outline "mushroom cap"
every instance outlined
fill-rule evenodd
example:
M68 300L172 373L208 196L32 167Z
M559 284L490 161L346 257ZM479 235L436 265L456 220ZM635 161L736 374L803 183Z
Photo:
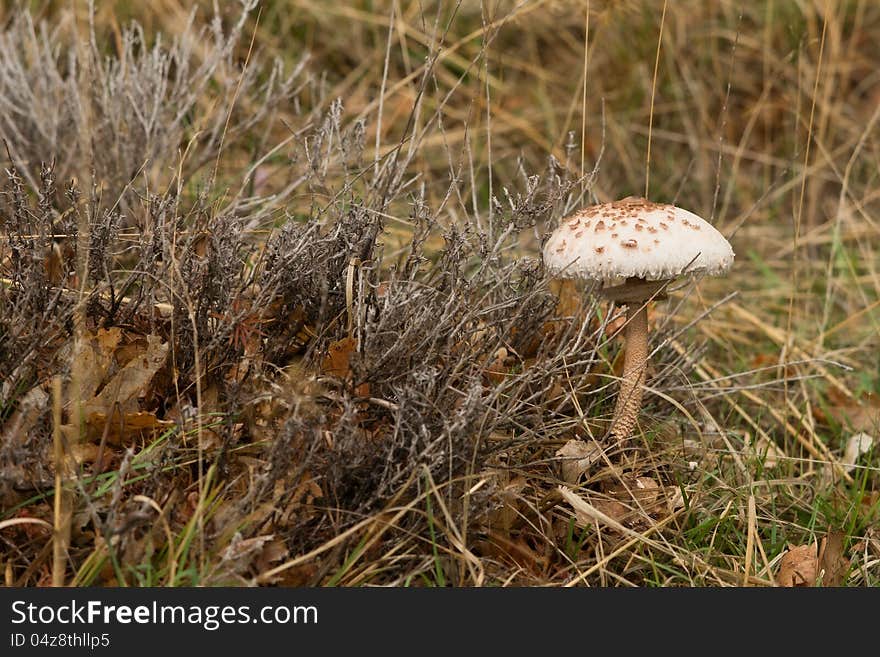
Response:
M648 280L662 280L697 272L715 275L726 272L733 263L734 253L730 244L713 226L695 214L672 205L654 203L641 198L630 197L623 200L587 207L564 219L548 240L543 251L544 263L552 275L608 282L633 277Z

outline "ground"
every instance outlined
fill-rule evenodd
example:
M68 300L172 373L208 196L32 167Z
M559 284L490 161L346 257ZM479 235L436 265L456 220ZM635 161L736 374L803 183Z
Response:
M416 2L276 2L201 4L116 1L88 6L61 2L6 3L0 10L0 134L6 171L0 202L0 565L6 585L241 585L558 586L877 585L879 577L880 280L878 276L880 141L880 7L868 2ZM732 244L737 258L728 276L681 279L649 308L651 363L638 427L628 441L607 440L623 356L621 308L600 299L589 285L549 277L540 258L542 242L560 220L583 206L633 195L682 206L709 220Z

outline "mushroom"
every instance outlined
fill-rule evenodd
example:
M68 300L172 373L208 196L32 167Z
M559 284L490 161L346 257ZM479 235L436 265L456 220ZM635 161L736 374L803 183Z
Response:
M603 283L598 293L603 297L627 306L624 368L609 437L620 440L627 438L635 426L641 403L648 358L647 341L647 306L651 299L660 295L667 284L678 276L700 272L715 276L725 272L733 265L734 253L728 241L710 224L695 214L672 205L655 203L641 198L629 197L623 200L587 207L564 219L545 244L543 251L544 263L551 274L565 278L577 278Z

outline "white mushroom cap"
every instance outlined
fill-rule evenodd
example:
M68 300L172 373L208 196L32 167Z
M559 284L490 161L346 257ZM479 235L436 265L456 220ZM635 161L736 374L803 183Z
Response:
M552 275L608 282L630 277L652 280L671 279L686 273L704 272L713 276L725 272L733 265L734 253L728 241L710 224L695 214L672 205L655 203L639 198L630 197L624 200L587 207L563 220L547 241L543 251L544 263Z

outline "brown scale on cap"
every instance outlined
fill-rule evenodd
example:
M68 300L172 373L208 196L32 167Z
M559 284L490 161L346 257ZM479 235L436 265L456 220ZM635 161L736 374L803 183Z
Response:
M568 223L568 227L572 230L574 230L579 226L580 222L579 218L575 218L572 222Z
M644 229L643 225L639 224L636 224L635 226L635 230L640 231L644 230Z
M660 227L664 230L668 230L668 225L662 222L659 222Z
M666 209L667 205L652 202L640 197L631 196L621 200L608 204L611 209L625 212L629 214L634 210L641 210L647 213L648 212L659 209Z
M583 234L583 230L580 231L579 231L575 234L575 238L577 239L581 238Z
M621 242L621 246L625 248L637 248L638 244L637 240L633 239L628 239L630 240L625 240ZM611 236L615 238L615 235Z
M596 224L594 232L599 232L605 229L605 224L603 220L599 220Z
M616 238L618 237L618 233L612 233L611 236L612 238Z
M559 247L558 247L554 250L558 253L560 253L564 251L566 247L566 243L567 244L565 240L563 240Z
M602 254L604 251L605 250L603 246L596 246L595 248L594 246L594 251L598 254Z
M648 226L648 231L653 234L657 232L657 230L656 228L652 226Z

